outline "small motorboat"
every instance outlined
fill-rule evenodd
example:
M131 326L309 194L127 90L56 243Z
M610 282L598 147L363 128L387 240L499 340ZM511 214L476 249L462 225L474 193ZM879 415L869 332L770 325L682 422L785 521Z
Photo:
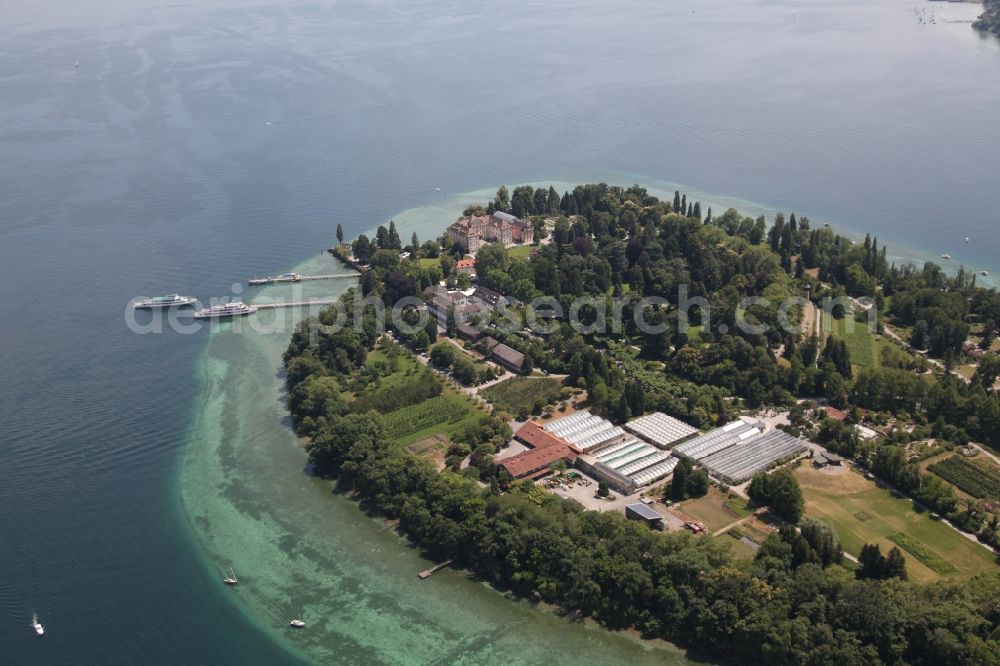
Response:
M223 581L226 585L230 585L234 586L238 584L238 579L235 573L234 569L231 568L231 572L230 576L224 578Z
M981 276L989 276L989 272L985 270L981 270L980 273Z
M44 634L44 627L38 622L37 615L33 615L32 620L32 626L36 634L40 636Z
M950 254L949 254L946 253L941 255L941 258L946 260L950 260L951 258Z
M970 241L970 237L965 237L964 240L964 242L969 243Z

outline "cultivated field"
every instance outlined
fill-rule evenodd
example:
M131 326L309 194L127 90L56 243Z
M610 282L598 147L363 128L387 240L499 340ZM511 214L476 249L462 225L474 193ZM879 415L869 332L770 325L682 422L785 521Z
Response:
M987 498L1000 498L1000 470L986 464L965 458L960 455L955 454L929 466L929 470L968 494L978 499Z
M832 472L801 466L795 471L806 500L806 516L827 520L833 524L846 551L856 557L865 543L877 543L884 553L897 544L903 552L911 579L926 582L947 578L968 578L982 572L996 570L996 557L976 542L970 540L943 523L932 519L929 514L916 512L910 500L896 497L889 491L879 487L851 469Z
M404 446L433 435L449 436L485 414L466 396L446 386L442 394L436 397L384 414L383 418L389 437L397 443Z
M536 414L542 411L535 409L539 404L543 406L557 402L560 396L561 383L558 379L539 377L515 377L496 384L482 391L481 396L500 409L516 416L522 410L532 414Z
M438 395L424 398L427 388L426 370L411 354L401 354L392 359L384 351L378 350L369 355L367 364L386 364L396 369L377 379L376 388L364 401L382 413L388 436L400 445L406 446L423 439L437 435L447 437L484 415L483 411L468 397L447 385L443 387ZM387 401L400 408L388 412ZM390 402L379 398L391 398ZM434 382L441 381L435 377Z

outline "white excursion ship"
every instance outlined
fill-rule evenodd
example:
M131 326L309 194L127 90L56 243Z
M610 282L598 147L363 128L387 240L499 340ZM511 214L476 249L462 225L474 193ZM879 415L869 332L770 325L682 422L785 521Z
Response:
M194 315L195 318L203 319L206 318L225 318L248 315L256 312L258 308L255 306L246 304L241 301L233 301L228 303L216 305L198 310Z
M177 293L149 298L145 298L140 300L135 303L135 308L146 309L156 309L187 306L188 305L194 305L197 301L195 297L182 296Z
M247 281L250 286L268 285L267 284L290 282L300 282L303 277L301 274L293 272L282 274L277 276L260 278L253 278Z

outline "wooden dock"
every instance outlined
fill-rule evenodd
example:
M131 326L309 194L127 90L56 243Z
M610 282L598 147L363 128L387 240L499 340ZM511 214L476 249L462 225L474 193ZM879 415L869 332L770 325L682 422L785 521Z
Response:
M379 529L377 533L381 533L387 530L395 528L399 526L401 521L397 520L394 520L389 522Z
M453 560L450 559L443 562L437 564L430 568L420 572L418 575L420 579L427 579L436 572L441 569L451 564Z
M315 275L309 276L303 275L301 278L302 281L311 280L318 280L335 279L356 277L360 277L360 273L354 272L342 273L322 275Z

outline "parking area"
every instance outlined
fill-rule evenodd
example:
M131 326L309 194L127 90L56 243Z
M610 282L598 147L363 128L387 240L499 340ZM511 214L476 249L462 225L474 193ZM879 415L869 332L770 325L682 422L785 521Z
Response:
M561 474L550 476L538 481L551 492L562 497L574 499L587 509L597 511L616 511L624 512L624 507L628 504L639 501L639 494L624 496L612 490L608 498L602 498L597 496L599 485L598 481L574 469Z
M574 469L570 469L563 473L545 477L537 482L558 496L575 500L588 510L605 512L614 511L624 514L626 505L642 502L663 516L665 531L683 530L685 521L693 519L680 515L657 499L643 498L642 491L626 496L612 490L608 498L597 497L598 481Z

